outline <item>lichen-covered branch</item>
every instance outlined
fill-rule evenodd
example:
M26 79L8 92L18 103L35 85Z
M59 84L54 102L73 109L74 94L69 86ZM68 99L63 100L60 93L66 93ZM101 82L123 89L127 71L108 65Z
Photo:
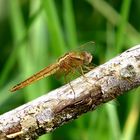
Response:
M108 101L113 99L127 91L136 87L140 85L140 45L137 45L111 60L106 63L95 68L84 76L82 76L71 82L73 90L69 84L63 86L57 89L52 91L47 94L36 99L15 109L0 116L0 139L4 140L9 139L28 139L32 140L36 139L41 135L52 131L57 128L61 125L67 122L76 118L82 114L88 111L93 110L102 104Z

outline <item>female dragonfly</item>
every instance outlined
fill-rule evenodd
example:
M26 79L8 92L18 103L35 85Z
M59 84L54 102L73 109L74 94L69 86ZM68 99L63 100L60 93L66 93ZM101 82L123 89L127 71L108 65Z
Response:
M65 75L66 77L69 73L74 72L78 69L80 69L83 75L83 73L82 69L88 69L89 71L89 67L88 67L91 63L93 57L92 57L91 53L87 52L88 51L84 51L78 52L74 51L72 52L66 53L65 55L59 58L56 62L56 63L53 64L46 67L37 73L33 75L24 81L16 85L9 90L12 92L13 92L23 88L43 78L51 75L57 73L61 73ZM93 42L87 42L90 43L95 43Z

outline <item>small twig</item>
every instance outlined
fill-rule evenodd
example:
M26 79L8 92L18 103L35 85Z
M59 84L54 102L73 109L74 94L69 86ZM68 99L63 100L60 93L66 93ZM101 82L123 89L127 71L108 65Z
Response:
M41 135L48 132L52 131L61 125L67 122L76 118L82 114L88 111L93 110L101 104L113 99L127 91L136 87L140 85L140 45L138 45L125 52L113 59L104 64L97 67L85 75L87 77L85 78L82 76L71 82L71 84L75 92L75 95L69 85L69 83L45 95L40 97L33 101L23 105L15 109L0 116L0 139L4 140L9 139L31 139L29 140L37 139Z

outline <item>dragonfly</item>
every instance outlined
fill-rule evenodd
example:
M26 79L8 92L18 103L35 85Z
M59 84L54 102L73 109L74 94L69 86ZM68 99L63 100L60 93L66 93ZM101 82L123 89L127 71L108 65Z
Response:
M63 56L58 59L55 63L48 66L38 72L22 82L14 86L9 90L12 92L14 92L27 86L37 81L54 74L61 73L65 75L63 76L67 76L69 73L73 72L72 73L76 71L74 70L80 69L83 76L84 74L83 69L85 69L89 70L89 68L88 66L90 65L93 58L91 54L92 53L90 53L86 51L82 51L80 52L76 51L72 51L67 53ZM92 42L87 42L90 43Z

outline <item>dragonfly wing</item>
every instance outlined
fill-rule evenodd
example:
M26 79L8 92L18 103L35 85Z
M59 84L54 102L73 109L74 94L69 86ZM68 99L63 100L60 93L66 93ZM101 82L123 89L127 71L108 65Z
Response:
M77 48L80 52L84 51L92 53L94 53L96 48L95 47L95 42L91 41L87 42L81 45Z
M20 89L33 83L43 78L51 75L55 73L59 70L59 64L57 63L52 65L51 65L43 69L37 73L30 77L24 81L11 88L11 90L9 91L13 92Z

